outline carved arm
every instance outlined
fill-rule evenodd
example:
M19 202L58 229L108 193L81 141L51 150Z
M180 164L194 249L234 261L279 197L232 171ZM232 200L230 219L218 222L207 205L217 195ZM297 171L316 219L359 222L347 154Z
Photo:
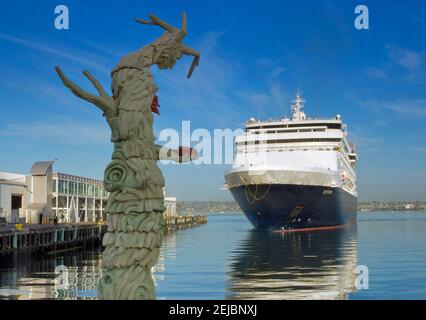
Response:
M193 148L189 148L181 147L178 149L174 149L166 148L163 146L159 145L155 145L158 160L170 160L179 163L187 163L191 161L191 160L195 160L198 159L198 154L197 150Z
M73 94L82 99L92 103L100 108L104 113L106 115L110 117L117 115L117 105L115 100L110 96L106 92L102 86L99 81L92 76L89 71L84 71L83 73L89 80L93 85L99 94L99 96L94 95L84 90L67 78L59 67L54 67L57 73L65 86L71 90Z

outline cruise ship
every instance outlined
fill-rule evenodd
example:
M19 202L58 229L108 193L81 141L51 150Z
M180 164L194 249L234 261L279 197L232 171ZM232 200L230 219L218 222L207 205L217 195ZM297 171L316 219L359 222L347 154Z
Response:
M225 174L225 184L253 226L258 229L271 229L275 231L296 231L316 229L329 229L343 227L356 220L358 200L355 169L357 161L355 146L347 140L347 128L339 114L330 119L308 118L303 110L305 101L298 93L291 105L291 118L263 121L252 118L245 123L245 134L236 137L236 147L233 168Z

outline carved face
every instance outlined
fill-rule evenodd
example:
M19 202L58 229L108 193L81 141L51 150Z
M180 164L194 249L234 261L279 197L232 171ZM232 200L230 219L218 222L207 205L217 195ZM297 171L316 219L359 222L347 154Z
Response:
M158 42L155 46L156 51L160 53L155 57L154 65L155 64L161 69L171 69L182 56L182 47L181 43L177 41L172 34L167 33L160 38Z
M177 60L173 50L169 49L166 49L162 51L162 52L155 62L160 69L171 69L175 64Z

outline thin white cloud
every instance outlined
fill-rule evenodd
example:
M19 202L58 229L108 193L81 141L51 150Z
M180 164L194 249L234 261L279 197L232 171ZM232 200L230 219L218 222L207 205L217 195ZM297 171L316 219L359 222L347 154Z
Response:
M269 110L273 108L280 110L289 103L289 98L282 84L277 78L284 71L284 67L278 62L267 59L261 59L252 65L242 65L239 58L228 54L222 47L220 43L223 32L211 32L204 35L201 41L190 45L201 52L201 60L191 79L187 80L185 76L189 66L188 60L179 61L175 70L160 73L157 78L159 85L160 104L172 106L185 117L187 116L193 118L202 115L205 123L213 124L218 128L238 125L244 121L246 117L257 116L258 111L265 107ZM252 88L246 81L247 75L252 78L254 72L259 81L266 84L264 91Z
M15 72L12 79L8 73L0 74L0 89L3 85L12 95L16 95L15 102L27 103L29 98L32 106L37 113L42 112L46 113L45 117L49 120L52 116L64 114L61 109L67 108L85 116L88 119L93 119L93 114L100 117L102 113L92 104L76 97L66 88L62 84L59 78L55 82L42 79L28 73ZM83 76L80 84L88 85L86 80ZM3 106L6 107L8 102L3 102ZM88 91L95 91L90 86Z
M368 99L360 101L359 100L359 104L364 107L376 110L386 110L391 111L405 117L410 117L415 118L422 117L420 118L426 117L426 99L399 99L392 101L387 101L375 99Z
M3 125L0 129L0 136L4 139L11 139L18 138L29 143L44 143L53 144L76 145L93 145L108 144L110 139L110 132L106 124L94 123L93 124L81 123L68 120L58 119L57 121L41 122L17 123L11 123Z
M291 96L288 91L280 82L276 81L269 81L268 85L266 90L261 92L251 89L242 91L238 91L237 93L244 103L249 106L257 112L256 117L258 116L262 117L262 112L271 109L278 112L277 117L287 113L291 109L289 108Z
M153 69L160 89L158 94L160 99L161 111L165 112L171 108L183 118L186 119L203 118L205 125L213 125L217 127L228 126L234 120L241 110L241 106L235 96L234 91L236 86L241 83L242 76L244 69L239 63L237 57L229 56L220 46L220 38L223 33L219 32L211 32L204 35L201 41L189 45L201 53L201 57L199 65L195 70L191 79L187 79L186 75L191 62L191 58L185 58L179 61L174 70L158 72L156 68ZM223 116L226 111L226 117Z
M76 38L80 43L105 55L107 55L116 58L120 58L129 53L129 51L123 50L125 49L119 50L118 50L112 46L109 46L105 44L101 44L81 37L76 37Z
M0 86L5 86L11 89L13 89L32 96L33 97L39 97L45 100L45 104L53 103L63 105L72 106L76 104L69 100L67 96L63 94L66 92L59 87L59 86L39 78L35 78L28 74L19 74L19 77L11 78L6 75L0 74ZM59 85L59 79L58 82Z
M384 100L373 98L365 97L361 97L355 92L348 92L344 94L346 98L359 106L365 108L379 112L385 110L393 112L403 117L420 118L426 117L426 98L411 99L403 98L392 100Z
M388 79L389 77L387 73L384 69L377 67L367 67L362 71L368 76L366 77L377 79Z
M387 126L387 122L384 120L380 119L380 120L375 121L374 124L375 125L380 127L384 127Z
M424 146L420 147L415 147L414 146L413 151L421 153L426 153L426 146L422 147Z
M392 45L387 45L387 51L386 60L382 61L378 66L368 66L364 68L363 73L369 78L383 80L407 80L416 83L422 83L426 82L426 51L416 51L408 48L404 48Z
M383 148L384 139L380 137L374 136L369 132L367 132L365 128L360 126L354 126L349 133L349 141L353 142L358 151L362 153L372 152L376 152L382 150Z
M426 117L426 99L411 99L413 100L405 99L397 99L399 100L388 102L379 102L379 105L386 109L393 111L397 113L406 117L422 117L420 118Z
M277 77L283 74L283 73L286 69L283 65L281 61L268 58L262 58L255 62L256 67L261 69L260 71L264 72L262 73L267 73L270 78L272 79Z
M393 46L389 46L389 57L391 61L398 65L399 65L410 72L414 72L418 69L422 67L424 62L424 57L422 53L416 52L412 50Z
M286 69L281 61L269 58L261 58L254 63L256 73L260 83L264 84L264 88L261 92L259 89L250 87L243 90L237 90L236 93L242 100L244 104L249 106L257 112L254 116L262 117L265 110L272 110L278 112L277 117L283 115L290 109L286 108L289 106L291 95L281 82L279 78L285 71Z
M47 45L32 41L21 38L8 35L0 33L0 39L6 41L24 46L29 48L37 50L60 57L64 58L71 61L95 68L100 71L106 73L110 70L103 65L95 62L91 59L84 58L78 55L70 53L69 50L60 50Z

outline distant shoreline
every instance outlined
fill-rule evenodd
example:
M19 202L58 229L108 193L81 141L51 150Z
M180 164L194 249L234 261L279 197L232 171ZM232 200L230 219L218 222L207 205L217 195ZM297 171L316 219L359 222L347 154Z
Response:
M177 210L179 214L203 213L214 214L241 214L242 211L236 202L231 201L227 202L213 201L182 201L177 203ZM375 201L371 202L358 202L358 211L364 213L375 212L379 211L384 212L417 212L426 211L426 202L420 201L411 201L413 202L406 201L390 202Z
M358 210L358 212L366 213L385 212L397 213L398 212L411 212L409 213L418 212L425 212L426 210L426 209L376 209L374 210Z
M358 213L366 213L364 214L373 213L378 213L382 212L391 213L422 213L426 212L426 210L371 210L365 211L359 210ZM224 212L217 212L213 211L209 212L203 211L205 212L195 212L198 213L206 214L225 215L240 215L244 213L242 211Z

